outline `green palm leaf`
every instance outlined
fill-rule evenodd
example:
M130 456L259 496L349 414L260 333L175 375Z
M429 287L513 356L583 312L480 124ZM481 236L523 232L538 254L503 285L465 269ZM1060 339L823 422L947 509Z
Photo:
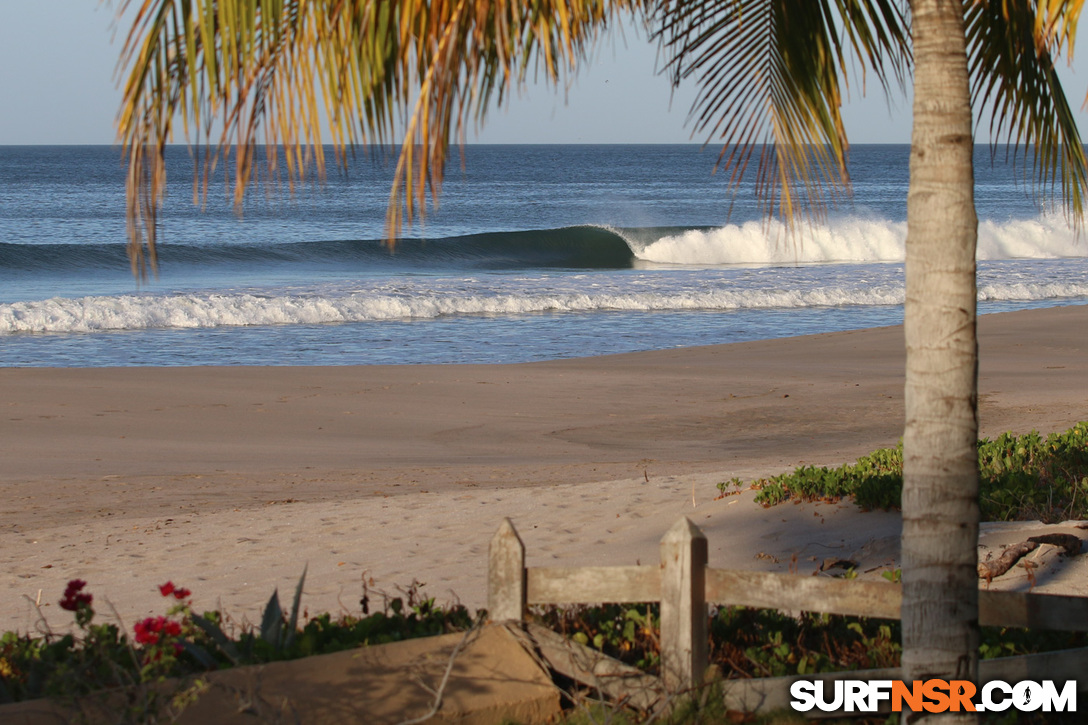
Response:
M885 0L668 0L659 5L657 17L661 24L657 34L668 57L667 68L675 85L689 78L696 81L700 89L690 116L696 132L725 142L720 159L734 186L741 182L758 147L756 190L768 213L776 211L788 224L799 214L822 212L824 189L836 190L848 184L846 160L848 146L840 109L851 56L862 62L862 80L870 68L883 86L904 81L910 59L906 18L896 2ZM802 208L799 195L809 202Z
M1085 193L1088 188L1088 164L1072 110L1061 86L1054 63L1054 57L1064 40L1072 41L1071 36L1039 35L1039 13L1046 5L1023 1L971 0L964 5L974 108L989 108L991 138L1007 138L1014 156L1022 150L1029 154L1034 173L1032 179L1034 189L1052 192L1055 183L1060 181L1063 205L1078 225L1082 221ZM1058 12L1062 8L1052 7L1050 12Z

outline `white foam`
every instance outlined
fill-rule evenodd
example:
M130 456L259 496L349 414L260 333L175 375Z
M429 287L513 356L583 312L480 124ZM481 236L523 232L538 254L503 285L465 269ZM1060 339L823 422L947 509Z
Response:
M1061 214L1046 214L1035 219L1023 220L1012 220L1001 223L983 220L979 225L979 241L977 259L982 260L1088 258L1088 239L1079 238Z
M691 230L679 235L668 236L648 244L627 240L638 258L649 262L684 265L782 264L852 262L902 262L905 257L906 223L862 217L838 217L819 224L803 225L791 233L779 222L750 222L739 225L729 225L709 231ZM1034 219L999 222L987 221L980 222L977 258L983 260L1029 259L1050 259L1088 256L1088 241L1079 238L1060 214L1047 214Z
M502 294L427 293L397 294L365 293L261 296L247 293L227 294L122 295L18 302L0 305L0 334L27 332L92 332L114 330L209 328L295 324L319 324L387 320L429 319L457 315L513 315L544 312L659 311L759 309L899 305L905 300L901 283L867 285L861 280L855 287L842 284L759 289L729 288L621 293L611 290L583 292ZM1037 300L1088 296L1088 281L1053 283L1014 282L982 285L979 300Z
M1022 283L990 284L980 285L977 294L978 300L991 302L998 301L1021 301L1026 302L1051 299L1060 300L1088 296L1088 283L1067 283Z

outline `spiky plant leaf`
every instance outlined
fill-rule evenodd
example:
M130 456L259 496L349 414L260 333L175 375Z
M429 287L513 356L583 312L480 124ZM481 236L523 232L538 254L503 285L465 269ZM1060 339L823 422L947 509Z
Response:
M194 613L191 616L191 620L212 639L219 648L233 664L237 665L240 661L241 657L233 640L228 637L216 623L211 621L204 617Z
M279 649L282 639L282 631L284 626L282 609L278 597L278 590L274 590L263 612L260 630L260 638L269 644L275 649Z
M284 642L284 647L290 647L295 639L298 627L297 626L300 609L300 605L306 576L308 569L308 563L304 569L295 590L291 612L288 619L286 636Z

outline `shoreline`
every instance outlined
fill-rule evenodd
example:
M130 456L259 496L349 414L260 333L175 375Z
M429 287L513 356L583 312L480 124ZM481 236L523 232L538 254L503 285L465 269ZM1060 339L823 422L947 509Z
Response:
M897 326L763 341L513 365L435 365L299 368L0 368L5 410L0 435L3 586L0 629L31 630L36 615L21 595L38 596L54 627L67 621L54 603L69 578L85 578L96 598L112 601L124 622L164 611L155 586L169 580L193 589L196 610L221 606L232 616L254 620L274 587L288 597L305 563L310 565L303 605L311 611L357 611L363 576L392 594L418 577L432 596L482 607L486 544L504 516L512 517L527 546L530 564L630 564L655 558L657 540L678 516L687 515L708 532L712 565L764 568L828 548L894 558L888 547L898 538L896 513L859 513L849 505L816 504L760 510L743 495L715 501L718 481L770 475L801 465L835 465L896 442L902 432L903 330ZM1073 331L1088 329L1088 305L980 316L980 435L1064 429L1088 416L1088 343Z

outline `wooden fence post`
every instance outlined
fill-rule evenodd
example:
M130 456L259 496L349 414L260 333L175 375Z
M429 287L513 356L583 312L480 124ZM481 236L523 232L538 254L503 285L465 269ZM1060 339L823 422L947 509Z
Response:
M526 611L525 560L525 550L522 542L509 518L505 518L490 542L489 550L488 597L488 614L491 621L522 620Z
M671 692L686 690L701 684L708 661L707 609L705 597L705 584L708 549L706 536L686 517L682 517L661 539L661 564L662 568L660 613L661 645L661 670L666 689Z

